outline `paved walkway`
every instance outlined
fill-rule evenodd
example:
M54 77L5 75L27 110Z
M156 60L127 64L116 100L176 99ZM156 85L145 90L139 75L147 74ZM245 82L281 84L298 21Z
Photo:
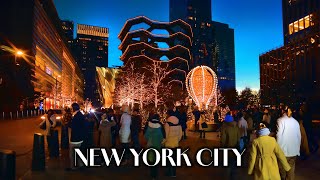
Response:
M49 160L47 164L48 166L46 172L32 172L30 171L24 175L22 179L28 179L32 180L39 179L39 180L44 179L48 180L51 179L81 179L85 180L90 179L90 180L109 179L123 179L146 180L151 179L149 175L149 168L144 166L138 168L132 167L116 167L114 166L108 167L90 168L80 172L68 172L64 171L64 168L68 162L67 161L67 151L62 151L62 158ZM202 147L207 147L211 148L219 146L219 140L216 133L208 133L207 135L208 139L199 139L197 133L189 132L188 135L188 139L181 142L181 147L186 148L190 148L190 158L194 167L183 167L177 168L177 179L186 180L199 179L203 180L220 179L233 179L250 180L254 178L247 175L247 153L243 159L243 167L236 168L233 173L234 177L232 178L227 175L228 169L220 167L201 167L195 164L195 160L191 158L195 157L195 152ZM296 180L302 180L319 177L320 173L320 154L315 154L305 161L298 161L296 168ZM165 168L161 168L159 180L173 179L165 176ZM209 160L207 156L204 160Z
M37 127L40 122L40 118L31 118L33 119L0 121L0 132L1 136L0 141L0 148L15 150L18 154L16 163L17 175L18 179L42 180L43 179L49 180L54 179L82 179L86 180L111 179L135 179L139 180L150 179L149 172L149 168L143 166L138 168L130 167L110 167L90 168L80 172L66 172L64 170L68 163L68 154L67 150L61 150L61 155L59 158L46 160L46 172L31 172L31 167L32 155L31 151L33 142L33 134L42 131ZM192 179L199 179L203 180L210 179L231 179L226 176L227 168L208 167L206 168L195 165L192 167L183 167L177 168L177 179L181 179L185 180ZM206 139L199 139L199 134L192 132L188 132L188 139L181 142L181 148L190 148L190 158L195 157L195 152L202 147L218 147L219 143L219 140L216 133L206 133ZM296 180L313 179L320 176L320 153L311 155L306 161L297 161L296 172ZM247 171L246 163L244 162L243 167L236 169L234 173L235 177L232 179L242 179L249 180L253 178L246 175ZM160 179L172 179L164 176L165 168L160 168ZM248 160L245 156L244 161Z

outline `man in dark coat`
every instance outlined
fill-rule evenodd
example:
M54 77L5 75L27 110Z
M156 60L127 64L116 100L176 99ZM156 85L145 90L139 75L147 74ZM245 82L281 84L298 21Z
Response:
M183 133L183 139L186 139L187 138L186 134L187 124L187 107L182 105L180 107L179 105L176 109L176 113L175 111L176 116L179 120L179 124L181 125Z
M197 106L196 106L193 112L192 112L195 118L195 131L198 131L199 127L198 129L198 122L200 118L201 114L201 113L198 108Z
M78 167L83 165L80 158L77 159L77 165L75 165L75 148L81 148L81 146L85 138L87 130L86 129L86 123L85 116L80 112L80 108L79 104L75 103L72 104L73 113L73 117L69 125L71 129L71 138L69 146L69 152L70 164L70 168L65 169L68 170L77 170Z

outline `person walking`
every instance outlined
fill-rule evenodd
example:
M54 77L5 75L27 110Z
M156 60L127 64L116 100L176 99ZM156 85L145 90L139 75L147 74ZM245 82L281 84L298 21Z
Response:
M234 121L232 115L231 117L230 113L227 113L224 120L221 132L221 143L222 147L235 148L237 148L239 144L240 138L240 132L239 127L238 127L236 122Z
M282 117L278 119L278 123L277 124L278 128L276 136L277 137L277 141L280 147L284 153L288 162L291 167L291 169L287 172L285 171L285 167L280 166L280 173L281 179L292 180L294 179L295 175L294 176L296 157L300 155L301 136L299 122L292 117L292 112L290 108L286 108L288 109L283 109L282 112L283 116Z
M69 125L71 129L71 137L69 145L69 153L70 163L70 167L65 170L70 171L76 170L82 166L83 166L83 163L81 163L81 159L79 158L76 160L77 164L75 164L75 148L81 148L81 146L85 138L86 127L85 116L80 112L80 108L79 104L75 103L72 104L73 116L72 120L69 124Z
M100 138L100 147L103 148L111 148L112 146L112 137L111 128L116 125L116 122L114 120L110 120L107 118L103 119L102 119L99 126Z
M228 112L225 117L221 130L221 147L226 148L236 148L238 149L240 138L240 132L239 128L230 113L231 112ZM230 165L227 169L227 173L228 179L233 179L234 173L235 172L233 172L236 166L236 157L230 154L229 159L229 165Z
M129 112L129 107L125 105L121 107L123 108L122 109L123 113L120 120L120 129L119 131L120 141L125 152L124 153L124 157L123 155L124 160L122 165L126 165L128 164L129 156L129 144L131 140L130 137L131 131L130 129L132 121L131 116L128 112Z
M86 131L87 129L86 135L84 141L82 145L84 149L89 148L91 148L95 146L96 145L95 141L95 137L94 137L97 131L97 122L96 115L92 113L89 113L85 119Z
M238 126L240 131L240 135L239 150L242 151L243 151L246 146L248 142L248 133L247 135L248 124L246 120L244 118L243 113L239 113L239 116L240 118L238 122Z
M270 116L269 111L270 110L266 109L264 111L263 119L262 117L262 122L266 123L267 127L270 128L271 118L271 114Z
M293 112L293 119L294 117L297 121L298 120L300 128L301 138L300 154L300 158L304 160L305 159L306 159L309 154L310 156L310 152L309 148L307 135L305 129L303 125L303 112L301 108L297 108L295 112L294 114Z
M314 134L312 128L312 114L311 109L305 101L301 107L303 123L303 127L304 126L308 141L309 148L311 153L316 153L318 151L319 147L318 143L317 142L314 137Z
M145 128L146 128L144 136L147 141L147 148L153 148L159 151L160 153L161 149L161 144L164 139L164 128L160 121L160 117L158 114L154 114L151 119L152 120L148 121ZM151 166L150 169L152 179L156 179L158 176L159 166ZM148 162L149 160L150 164L154 164L156 160L156 156L155 153L148 153Z
M164 125L166 136L166 138L164 142L165 147L173 149L173 153L172 158L175 159L176 159L176 150L175 150L179 145L179 143L182 137L182 128L180 124L179 125L179 120L175 115L174 111L172 110L168 110L167 113L167 121L165 125ZM166 175L172 177L176 177L176 167L171 165L171 164L169 161L167 165L167 170Z
M71 110L70 108L66 108L65 111L65 113L62 120L61 135L61 148L66 149L70 148L69 147L69 129L68 125L71 121L72 119L72 115Z
M54 115L54 111L51 109L49 109L44 117L43 121L39 124L40 128L44 130L44 135L46 136L49 153L50 158L55 156L54 148L55 150L53 139L53 128L57 127L56 126L56 120Z
M197 123L198 123L200 138L204 138L205 140L205 129L209 127L208 126L206 122L206 119L204 114L201 114L200 118Z
M251 148L249 157L248 174L250 175L254 174L254 180L264 180L268 179L273 180L280 180L280 177L278 163L279 162L285 171L289 171L290 167L285 156L283 152L276 141L274 137L269 136L270 131L264 123L260 123L257 133L258 139L253 140Z
M139 135L141 131L142 121L142 119L140 115L139 114L139 109L134 109L132 113L131 119L132 117L131 130L131 135L133 143L133 147L137 150L139 150L141 147L139 140Z
M180 116L178 117L179 119L180 124L182 128L183 134L183 139L186 139L187 137L186 133L187 125L187 106L182 105L177 107L177 111L179 112Z
M195 106L194 109L193 113L192 111L194 118L195 123L194 121L195 125L194 123L195 128L194 126L195 129L194 130L195 132L198 131L199 127L198 129L198 120L200 119L201 113L199 110L198 106Z

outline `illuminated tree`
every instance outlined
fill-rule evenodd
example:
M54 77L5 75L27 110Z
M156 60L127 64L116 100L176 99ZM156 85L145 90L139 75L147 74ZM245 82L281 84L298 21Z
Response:
M225 104L225 98L221 92L220 88L217 88L217 106L219 106L223 104Z
M132 63L125 71L125 72L121 74L119 79L117 81L115 92L115 98L116 102L120 105L125 104L129 105L133 108L134 103L139 103L140 107L143 108L144 104L149 103L151 98L150 95L151 90L150 87L146 82L146 78L145 74L143 74L135 72L134 64Z
M154 103L154 107L157 108L159 104L164 102L163 94L169 93L171 92L165 91L171 89L171 83L175 82L181 84L181 86L183 86L183 82L179 80L171 78L170 76L174 73L183 73L185 77L186 73L184 70L183 70L176 68L171 69L173 68L169 65L169 63L161 61L153 61L145 67L143 67L143 68L151 73L150 81L151 92L152 102ZM165 85L165 81L167 82Z

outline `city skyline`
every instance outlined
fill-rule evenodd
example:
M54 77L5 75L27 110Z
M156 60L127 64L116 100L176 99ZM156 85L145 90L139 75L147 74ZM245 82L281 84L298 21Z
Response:
M249 87L255 90L259 89L260 85L259 76L259 55L282 45L283 44L282 31L282 10L281 1L272 0L267 2L263 1L248 0L240 2L231 0L228 4L221 0L212 0L212 20L225 23L235 30L235 45L236 67L236 83L237 91ZM161 21L169 21L169 0L161 1L148 1L138 0L133 2L128 0L110 1L103 2L95 0L90 1L84 0L77 1L71 0L68 1L54 0L56 8L61 19L66 20L71 20L78 24L89 24L99 26L108 27L110 31L109 42L109 65L110 67L122 64L119 58L122 52L117 48L120 42L117 38L122 26L127 19L142 15Z

